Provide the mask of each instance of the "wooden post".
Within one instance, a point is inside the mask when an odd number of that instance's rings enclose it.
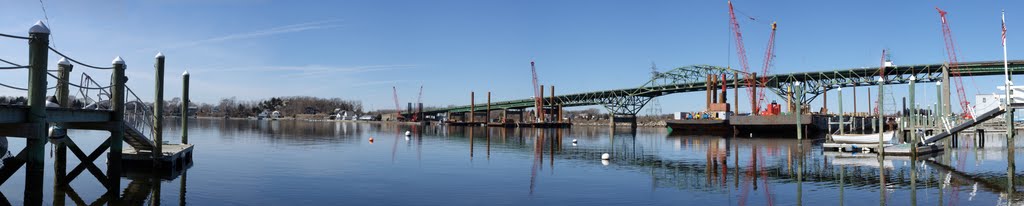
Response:
[[[801,107],[801,102],[803,101],[798,100],[802,97],[803,93],[803,90],[801,84],[801,82],[797,82],[793,85],[795,85],[797,92],[799,96],[797,97],[796,106],[797,107],[796,112],[792,112],[791,114],[794,114],[796,118],[797,136],[797,140],[802,140],[803,135],[802,137],[803,132],[802,129],[803,125],[801,123],[802,116]],[[794,94],[790,93],[790,97],[794,96],[792,95]]]
[[[154,114],[153,130],[155,146],[152,153],[154,167],[160,167],[160,159],[162,156],[163,137],[162,139],[163,127],[163,114],[164,106],[163,89],[164,81],[165,57],[161,52],[156,55],[155,72],[155,97],[153,109]]]
[[[545,106],[544,91],[544,85],[540,85],[540,95],[539,99],[540,99],[537,111],[536,112],[537,122],[544,122],[545,115],[544,110]]]
[[[189,93],[189,83],[190,75],[186,70],[182,75],[183,87],[181,115],[181,131],[182,135],[181,138],[182,144],[188,144],[188,114],[189,110],[188,109],[190,104]]]
[[[27,153],[26,160],[26,167],[24,199],[26,205],[42,205],[43,184],[43,180],[47,138],[46,94],[47,80],[47,67],[49,38],[50,30],[40,21],[30,28],[29,35],[29,56],[28,97],[29,113],[26,118],[31,128],[30,136],[26,140],[26,144],[25,149]]]
[[[734,72],[733,85],[734,88],[733,91],[734,96],[733,101],[734,114],[739,114],[738,105],[739,107],[738,100],[738,87],[739,89],[738,83],[738,79],[739,77],[738,72]]]
[[[942,66],[942,82],[947,82],[947,84],[941,86],[941,100],[940,104],[942,113],[945,116],[950,116],[952,113],[950,99],[951,101],[950,84],[949,77],[950,79],[949,72],[949,67],[947,63],[946,65]],[[961,111],[964,113],[968,113],[970,111]]]
[[[873,104],[871,100],[871,89],[869,86],[867,93],[868,101],[868,105],[869,107],[867,112],[865,112],[869,114],[866,116],[871,116],[871,114],[873,111],[872,106]]]
[[[856,85],[854,85],[853,90],[853,110],[855,116],[857,112],[857,98]]]
[[[826,116],[828,113],[828,108],[827,110],[828,103],[827,105],[828,99],[828,92],[829,88],[827,87],[823,87],[823,111],[824,109]]]
[[[552,84],[550,87],[550,93],[549,100],[548,104],[554,105],[555,88]],[[552,111],[550,115],[549,113],[549,118],[555,118],[555,117],[557,113],[553,112]],[[552,108],[554,108],[553,106]]]
[[[884,92],[883,93],[885,83],[884,78],[880,77],[878,80],[878,104],[876,107],[878,111],[878,127],[879,135],[878,152],[879,156],[884,156],[884,146],[883,142],[884,130],[885,121],[883,104]]]
[[[562,123],[563,117],[563,107],[560,103],[558,106],[558,123]]]
[[[74,67],[66,58],[61,58],[58,62],[58,70],[57,93],[56,97],[61,107],[66,108],[70,108],[69,93],[70,93],[69,88],[70,73]],[[61,185],[65,184],[67,172],[66,168],[67,162],[67,146],[64,141],[55,141],[56,147],[54,153],[56,153],[54,158],[55,180],[54,185]],[[60,133],[66,134],[66,130]],[[65,128],[62,126],[59,128]]]
[[[125,63],[120,57],[116,57],[112,62],[114,70],[111,81],[114,85],[111,89],[111,106],[113,110],[111,117],[111,123],[114,124],[114,129],[110,131],[111,135],[108,141],[109,146],[108,159],[107,176],[110,187],[108,187],[108,193],[115,194],[119,194],[120,181],[121,177],[120,173],[122,164],[122,149],[125,132],[124,114],[126,89],[125,91],[125,84],[128,80],[125,74]]]
[[[756,115],[759,113],[758,108],[758,101],[756,98],[757,88],[758,87],[754,86],[750,88],[753,92],[750,97],[751,103],[751,115]],[[752,73],[751,81],[757,82],[757,73]]]
[[[840,129],[840,134],[845,134],[845,118],[843,109],[843,105],[844,103],[842,99],[843,95],[842,91],[842,87],[837,88],[838,96],[838,109],[840,125],[839,131]]]
[[[485,123],[489,123],[491,120],[490,116],[491,108],[491,93],[489,90],[487,93],[487,101],[486,116]]]
[[[913,143],[911,147],[912,156],[918,156],[918,146],[920,142],[918,135],[916,134],[917,122],[917,111],[915,101],[915,87],[916,77],[912,75],[909,80],[909,106],[910,104],[909,119],[910,139]]]
[[[475,92],[471,91],[471,108],[469,112],[469,123],[471,123],[475,122]]]
[[[794,112],[794,105],[792,100],[794,95],[794,93],[793,86],[788,86],[787,89],[787,93],[788,93],[786,97],[787,97],[787,112],[791,112],[790,113]]]

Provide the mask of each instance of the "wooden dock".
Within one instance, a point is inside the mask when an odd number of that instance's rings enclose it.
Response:
[[[179,169],[184,168],[184,165],[191,164],[194,145],[190,144],[162,144],[162,153],[158,160],[157,167],[160,169]],[[151,151],[147,150],[124,149],[122,152],[123,157],[122,158],[125,167],[150,167],[154,166],[154,156]]]
[[[909,156],[913,155],[911,150],[913,146],[910,144],[896,144],[898,145],[893,145],[885,147],[883,155],[888,156]],[[938,144],[933,144],[931,145],[923,145],[918,147],[917,152],[918,150],[918,155],[922,155],[936,153],[943,151],[942,145]]]
[[[840,143],[828,142],[822,144],[823,150],[827,151],[850,152],[872,152],[877,153],[878,143],[870,144],[862,144]],[[884,156],[908,156],[912,155],[911,144],[886,144],[884,147]],[[941,144],[934,144],[930,145],[918,146],[918,155],[924,155],[942,152],[943,148]]]

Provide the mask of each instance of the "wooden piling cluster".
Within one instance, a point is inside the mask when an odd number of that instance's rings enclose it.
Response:
[[[73,66],[69,60],[82,64],[59,53],[63,58],[58,62],[55,98],[59,106],[47,108],[47,86],[48,72],[47,68],[50,31],[41,21],[29,28],[29,36],[20,38],[28,40],[29,45],[28,66],[23,67],[28,69],[28,106],[4,106],[0,107],[4,115],[0,117],[0,138],[26,138],[25,147],[13,157],[6,160],[0,168],[0,184],[8,181],[23,165],[25,169],[24,200],[25,205],[42,205],[43,183],[45,168],[46,143],[51,141],[54,145],[54,183],[56,187],[67,186],[81,174],[87,172],[93,176],[108,189],[105,195],[111,197],[116,201],[119,196],[126,155],[123,146],[128,128],[125,121],[125,98],[127,94],[126,84],[128,80],[125,74],[126,64],[119,56],[111,62],[111,67],[103,68],[87,65],[93,68],[111,71],[111,86],[98,89],[109,89],[110,110],[75,109],[70,106],[70,76]],[[99,130],[110,132],[110,136],[89,153],[75,143],[74,138],[68,136],[67,129]],[[161,54],[157,61],[157,93],[155,114],[162,114],[162,81],[163,59]],[[155,126],[154,134],[158,144],[162,143],[162,116],[154,116]],[[81,162],[69,171],[67,167],[68,150]],[[154,155],[147,161],[152,161],[151,165],[159,165],[160,146],[145,155]],[[66,193],[55,190],[54,195],[55,203],[63,203]],[[105,172],[98,167],[96,161],[102,157],[105,152],[107,168]],[[191,145],[181,144],[188,148],[188,161],[191,161]],[[183,141],[187,141],[187,127],[183,127]],[[187,102],[187,75],[186,74],[184,94]]]

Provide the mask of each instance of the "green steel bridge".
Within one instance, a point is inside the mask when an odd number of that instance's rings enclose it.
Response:
[[[669,71],[656,73],[649,81],[639,87],[561,95],[544,98],[544,105],[560,105],[564,107],[602,105],[614,115],[636,115],[652,98],[672,94],[707,90],[707,76],[725,77],[726,88],[746,87],[747,73],[723,67],[704,65],[693,65],[677,68]],[[836,88],[878,85],[879,67],[867,67],[831,71],[809,72],[769,75],[766,79],[766,88],[781,97],[791,95],[787,88],[795,88],[798,81],[806,94],[799,100],[806,104],[828,91]],[[912,76],[919,82],[939,82],[948,77],[947,64],[924,64],[922,65],[892,66],[885,69],[886,84],[906,84]],[[982,61],[980,62],[963,62],[958,65],[961,76],[973,76],[1004,75],[1003,61]],[[455,113],[478,112],[487,111],[487,103],[483,104],[469,105],[424,110],[423,114]],[[535,107],[535,100],[530,98],[489,103],[491,110],[522,109]],[[1024,60],[1008,61],[1012,74],[1024,74]],[[755,81],[760,84],[761,77],[757,77]]]

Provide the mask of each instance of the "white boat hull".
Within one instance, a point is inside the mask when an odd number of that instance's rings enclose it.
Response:
[[[879,135],[877,132],[872,134],[854,134],[836,135],[832,135],[832,140],[836,143],[859,144],[878,143],[879,139]],[[882,139],[884,143],[889,143],[895,135],[895,132],[891,131],[882,133]]]

